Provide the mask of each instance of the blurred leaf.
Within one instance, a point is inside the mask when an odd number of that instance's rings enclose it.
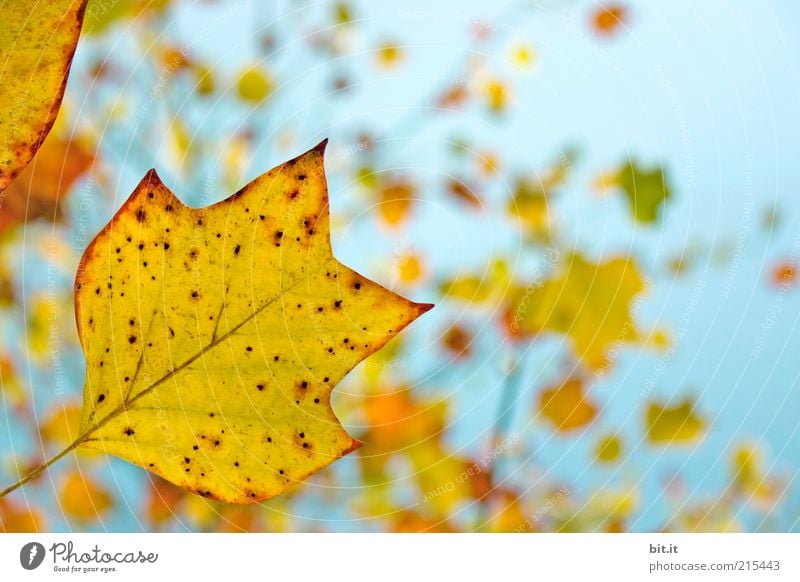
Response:
[[[94,154],[80,141],[71,141],[62,139],[53,134],[44,142],[33,163],[29,164],[9,186],[5,192],[5,197],[0,206],[0,234],[10,231],[17,226],[26,222],[41,218],[51,223],[60,222],[67,203],[67,195],[77,180],[90,169],[95,159]]]
[[[397,227],[407,220],[413,205],[416,200],[416,186],[409,180],[405,178],[393,178],[386,181],[380,186],[379,197],[379,204],[378,209],[383,220],[386,224],[392,227]]]
[[[273,82],[264,70],[257,67],[253,67],[241,73],[236,83],[237,92],[239,96],[244,102],[254,106],[259,105],[267,99],[274,89]]]
[[[589,400],[584,391],[583,380],[571,378],[555,386],[542,390],[539,396],[537,413],[550,423],[553,429],[563,433],[584,427],[593,421],[597,415],[597,407]]]
[[[643,223],[653,223],[659,219],[663,204],[672,197],[672,193],[667,183],[663,168],[657,167],[646,169],[640,166],[635,161],[631,160],[612,177],[612,183],[622,189],[628,201],[633,216],[636,221]]]
[[[517,42],[511,47],[510,59],[512,66],[520,70],[525,71],[531,70],[537,62],[536,54],[533,47],[530,43],[522,42]]]
[[[29,506],[23,506],[13,503],[9,500],[4,498],[0,498],[0,532],[5,533],[33,533],[40,532],[44,529],[42,517],[39,511]]]
[[[323,165],[323,144],[259,177],[227,200],[203,209],[187,208],[151,171],[87,249],[78,268],[75,297],[76,317],[87,364],[80,446],[117,455],[195,493],[228,502],[251,503],[279,495],[361,444],[343,430],[329,405],[331,390],[350,370],[432,306],[409,302],[345,267],[333,257],[329,241],[328,198]]]
[[[491,79],[483,85],[483,96],[488,107],[493,113],[501,113],[507,109],[510,101],[510,92],[506,83],[497,79]]]
[[[779,288],[788,286],[794,283],[796,279],[796,265],[794,260],[785,260],[787,261],[782,261],[775,265],[771,273],[770,283],[775,287]]]
[[[57,443],[63,445],[71,443],[78,437],[81,415],[81,402],[73,399],[64,403],[57,403],[49,408],[46,416],[39,426],[40,436],[44,442],[53,443]]]
[[[626,7],[620,4],[608,4],[604,6],[598,6],[594,11],[591,18],[592,27],[595,33],[604,36],[610,36],[616,34],[628,20],[628,11]]]
[[[50,131],[59,109],[83,20],[87,0],[50,0],[46,3],[35,0],[16,0],[3,5],[3,24],[0,28],[0,60],[3,64],[3,91],[0,97],[0,193],[4,190],[29,163]]]
[[[386,43],[377,48],[377,63],[380,68],[385,69],[392,69],[397,67],[404,59],[404,53],[402,47],[401,47],[395,43]]]
[[[62,510],[70,517],[82,521],[88,521],[100,518],[110,509],[113,503],[113,499],[108,491],[94,482],[92,478],[78,470],[68,474],[61,488],[59,499]]]
[[[115,24],[125,20],[149,16],[162,12],[170,5],[172,0],[148,0],[144,2],[137,0],[90,0],[86,12],[86,23],[84,29],[84,35],[97,35],[102,34]]]
[[[558,273],[543,282],[534,281],[526,288],[518,290],[510,308],[509,325],[511,333],[523,336],[533,336],[546,332],[557,332],[570,338],[576,356],[592,369],[605,369],[613,363],[608,353],[624,344],[640,341],[642,336],[635,323],[633,309],[635,300],[646,288],[645,281],[632,257],[627,256],[610,259],[600,263],[593,263],[579,254],[565,256]]]
[[[392,280],[404,285],[410,286],[419,282],[424,276],[424,268],[423,259],[419,255],[409,251],[405,253],[393,260],[392,271]]]
[[[21,406],[27,399],[27,394],[23,387],[18,375],[14,359],[8,354],[3,353],[0,357],[0,401],[8,402],[12,406]]]
[[[511,284],[511,275],[507,263],[501,259],[497,259],[487,266],[486,272],[479,274],[469,274],[445,281],[439,286],[440,294],[449,299],[457,299],[476,304],[489,304],[494,306],[509,291]]]
[[[753,445],[741,444],[735,448],[732,455],[733,475],[733,481],[737,490],[755,501],[765,503],[772,503],[778,498],[781,492],[765,473],[763,465],[763,454]]]
[[[459,201],[464,202],[473,207],[478,208],[482,207],[482,201],[472,188],[468,186],[465,182],[457,178],[453,178],[448,183],[447,192],[454,198]]]
[[[623,445],[622,440],[617,434],[610,434],[600,438],[596,446],[595,452],[595,456],[597,460],[603,463],[612,463],[618,461],[622,453]]]
[[[158,528],[170,521],[178,514],[180,503],[187,494],[184,490],[163,479],[155,475],[150,478],[149,494],[145,509],[145,513],[150,523],[153,528]]]
[[[655,402],[648,403],[646,414],[646,432],[648,440],[653,444],[664,445],[690,443],[700,438],[704,433],[706,426],[705,421],[695,413],[695,403],[688,397],[673,406],[665,405]]]
[[[442,335],[442,344],[450,355],[459,359],[471,357],[473,351],[472,346],[473,338],[471,332],[463,325],[455,323]]]

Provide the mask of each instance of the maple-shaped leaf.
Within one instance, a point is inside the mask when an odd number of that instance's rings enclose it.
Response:
[[[618,257],[595,263],[579,254],[566,255],[557,272],[543,282],[536,281],[524,289],[520,288],[511,302],[507,316],[509,330],[513,335],[525,337],[550,332],[562,334],[570,339],[575,355],[591,369],[607,369],[613,362],[612,353],[623,344],[642,342],[643,335],[636,325],[633,312],[637,298],[647,289],[646,280],[632,257]]]
[[[333,257],[329,236],[328,196],[323,164],[324,142],[312,150],[267,172],[221,203],[200,210],[187,207],[150,171],[118,212],[92,242],[82,258],[76,280],[75,303],[78,328],[87,363],[80,445],[117,455],[195,493],[227,502],[253,502],[277,496],[318,470],[361,445],[343,429],[330,406],[331,391],[347,372],[432,306],[410,302],[344,266]]]
[[[59,109],[73,56],[77,45],[87,0],[15,0],[2,5],[3,21],[0,30],[0,58],[3,90],[0,94],[0,191],[4,190],[31,160],[51,129]]]

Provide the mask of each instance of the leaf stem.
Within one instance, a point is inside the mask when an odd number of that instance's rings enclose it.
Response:
[[[0,499],[37,477],[47,469],[51,465],[73,451],[89,437],[96,429],[94,426],[91,430],[84,433],[77,437],[78,438],[60,452],[34,469],[14,484],[0,491]]]

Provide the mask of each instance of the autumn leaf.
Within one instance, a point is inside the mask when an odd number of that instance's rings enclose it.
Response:
[[[664,203],[672,197],[672,193],[667,181],[664,170],[660,165],[645,169],[633,160],[630,160],[609,179],[611,184],[621,189],[627,199],[632,214],[635,220],[642,223],[653,223],[659,219]]]
[[[576,356],[592,369],[607,369],[612,362],[612,351],[625,344],[641,341],[642,335],[636,326],[633,314],[634,301],[646,290],[645,280],[632,257],[617,257],[596,264],[576,253],[565,257],[558,273],[543,281],[538,281],[524,289],[519,289],[511,304],[509,325],[512,332],[523,337],[552,332],[563,334],[570,339]]]
[[[40,218],[52,223],[61,221],[67,201],[67,195],[75,182],[85,174],[94,162],[94,155],[87,146],[78,141],[66,140],[51,134],[44,142],[33,163],[29,164],[9,186],[4,192],[5,198],[0,208],[0,235],[23,223]]]
[[[78,328],[87,363],[80,446],[117,455],[195,493],[227,502],[254,502],[278,495],[362,444],[344,431],[330,407],[331,390],[350,370],[432,306],[407,301],[344,266],[333,257],[329,237],[328,197],[323,165],[324,143],[263,175],[223,202],[199,210],[186,207],[151,170],[83,255],[76,280],[75,305]]]
[[[494,304],[508,292],[511,284],[511,273],[508,264],[502,259],[498,259],[491,262],[483,273],[471,273],[443,281],[439,287],[440,293],[447,298],[456,299],[476,304]]]
[[[612,463],[618,460],[621,456],[623,448],[623,443],[621,437],[616,434],[610,434],[600,438],[595,449],[595,458],[602,463]]]
[[[538,413],[552,425],[553,429],[559,432],[568,432],[585,426],[594,420],[598,414],[597,406],[590,401],[585,393],[583,381],[577,378],[570,378],[555,386],[544,389],[539,395],[538,404]]]
[[[68,516],[81,521],[89,521],[103,515],[113,504],[113,499],[107,490],[95,482],[92,478],[78,470],[67,475],[61,488],[59,499],[63,510]]]
[[[686,398],[674,405],[662,404],[655,402],[650,402],[647,407],[645,420],[647,438],[651,443],[663,445],[690,443],[701,437],[705,430],[707,423],[695,412],[695,405],[690,398]]]
[[[473,350],[473,344],[474,338],[472,332],[463,325],[455,323],[443,333],[441,339],[442,344],[450,356],[456,359],[465,359],[471,357]]]
[[[3,25],[0,29],[0,61],[2,65],[3,91],[0,95],[0,181],[0,191],[4,190],[29,163],[49,132],[56,118],[64,92],[72,58],[76,48],[87,0],[53,0],[46,2],[35,0],[17,0],[3,5]]]
[[[272,92],[274,87],[273,82],[266,72],[257,67],[252,67],[242,72],[239,77],[236,83],[237,92],[242,101],[253,106],[257,106],[264,102]]]
[[[409,215],[416,198],[416,186],[406,178],[390,178],[381,184],[379,192],[379,208],[380,216],[387,225],[391,227],[398,227],[407,219]]]
[[[43,521],[41,516],[38,511],[28,505],[17,505],[6,499],[0,499],[0,533],[24,533],[37,532],[43,529],[42,525]]]
[[[598,6],[593,13],[591,19],[592,26],[596,33],[605,36],[610,36],[614,34],[624,25],[628,18],[628,10],[625,6],[618,4],[611,4],[604,6]]]

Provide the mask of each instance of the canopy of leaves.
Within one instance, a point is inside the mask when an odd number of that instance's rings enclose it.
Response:
[[[339,263],[333,256],[329,239],[328,197],[323,165],[323,144],[263,175],[226,200],[204,209],[187,208],[151,171],[83,255],[76,282],[76,317],[87,364],[81,431],[85,446],[113,454],[143,467],[192,492],[228,502],[254,502],[278,495],[361,444],[343,430],[329,404],[332,389],[348,371],[432,306],[409,302]]]

